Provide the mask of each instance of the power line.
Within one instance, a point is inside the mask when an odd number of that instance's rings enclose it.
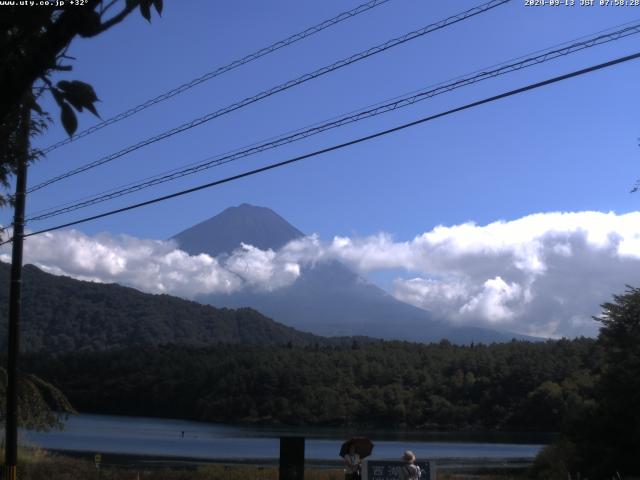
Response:
[[[417,30],[408,33],[329,65],[264,91],[258,94],[186,123],[97,160],[47,180],[29,189],[27,193],[32,193],[49,185],[109,162],[144,147],[190,129],[278,93],[341,68],[415,39],[437,30],[441,29],[492,9],[503,4],[510,2],[512,0],[492,0],[486,3]]]
[[[386,3],[391,0],[372,0],[347,11],[343,12],[336,16],[272,44],[246,56],[216,69],[153,98],[101,122],[78,133],[73,136],[60,141],[43,149],[41,153],[46,154],[56,149],[125,119],[138,113],[156,104],[169,99],[207,81],[290,45],[346,20]]]
[[[60,208],[76,204],[125,189],[146,182],[155,180],[170,174],[176,173],[188,168],[201,165],[212,159],[230,155],[255,146],[280,139],[285,136],[300,132],[338,119],[395,101],[421,92],[425,89],[420,89],[385,100],[339,115],[279,135],[273,136],[233,150],[195,162],[184,165],[122,185],[94,194],[86,196],[32,212],[30,220],[35,220],[35,216],[51,212]],[[638,23],[640,19],[635,20],[616,25],[599,31],[541,49],[480,69],[464,75],[460,75],[449,80],[428,85],[424,88],[432,88],[460,80],[472,75],[477,75],[492,69],[496,69],[512,63],[545,53],[551,53],[551,50],[569,47],[592,40],[598,40],[593,35],[608,36],[613,36],[625,30],[628,26]],[[611,40],[621,38],[628,35],[622,35]],[[617,31],[614,29],[622,29]]]
[[[498,68],[482,70],[478,73],[460,77],[456,81],[441,84],[436,87],[414,92],[387,103],[378,104],[374,107],[341,116],[334,120],[314,125],[310,128],[298,131],[292,134],[278,137],[274,140],[258,144],[220,156],[210,157],[203,161],[181,169],[175,169],[140,182],[133,183],[74,202],[70,202],[59,207],[54,207],[39,215],[34,214],[27,219],[31,222],[42,220],[100,203],[205,170],[312,136],[328,130],[405,107],[447,92],[485,80],[536,65],[589,48],[640,33],[640,23],[613,32],[597,36],[534,56],[516,62],[503,64]]]
[[[640,52],[619,58],[613,60],[525,86],[439,113],[372,134],[276,163],[187,189],[124,207],[41,230],[23,235],[28,237],[65,228],[101,218],[124,212],[167,200],[251,176],[294,163],[326,153],[338,150],[393,133],[443,117],[512,96],[565,80],[640,58]],[[13,240],[9,239],[0,244],[3,245]]]

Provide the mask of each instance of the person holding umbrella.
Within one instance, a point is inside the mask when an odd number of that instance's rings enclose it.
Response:
[[[348,453],[343,456],[345,463],[345,480],[360,480],[360,473],[361,459],[359,454],[357,453],[355,445],[350,445]]]
[[[373,443],[368,438],[362,437],[354,437],[342,444],[339,455],[345,460],[345,480],[360,480],[360,468],[362,459],[370,455],[373,448]]]

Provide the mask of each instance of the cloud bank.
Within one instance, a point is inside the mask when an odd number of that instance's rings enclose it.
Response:
[[[116,282],[153,293],[167,293],[189,298],[206,293],[229,293],[244,289],[268,291],[291,285],[305,268],[318,262],[340,260],[362,274],[389,269],[403,269],[407,274],[395,280],[393,294],[399,299],[430,311],[437,317],[461,324],[473,324],[544,336],[596,335],[598,326],[591,317],[600,313],[599,305],[624,290],[625,284],[640,285],[640,211],[623,215],[596,212],[534,214],[512,221],[500,221],[485,225],[470,223],[452,226],[439,226],[406,242],[395,241],[391,235],[385,233],[363,238],[336,237],[330,242],[323,242],[316,236],[305,237],[291,242],[278,251],[262,250],[246,244],[228,256],[213,258],[207,255],[189,256],[172,242],[140,239],[127,236],[96,235],[91,237],[74,230],[56,232],[30,237],[25,243],[25,260],[51,273],[100,282]],[[0,249],[0,260],[10,260],[8,248]]]
[[[453,322],[500,328],[541,336],[561,336],[596,335],[599,325],[591,317],[600,313],[600,304],[611,299],[611,294],[624,292],[625,285],[640,285],[640,211],[619,216],[613,213],[581,212],[535,214],[512,221],[501,221],[482,226],[470,223],[448,227],[440,226],[407,242],[394,242],[390,236],[384,234],[362,239],[336,238],[328,248],[338,257],[364,272],[390,268],[402,268],[411,274],[408,278],[398,278],[394,284],[396,298],[431,311],[437,316]]]
[[[58,275],[65,275],[82,280],[106,283],[117,283],[133,287],[148,293],[165,293],[191,299],[200,294],[211,293],[230,293],[245,288],[254,288],[267,291],[291,284],[301,274],[297,265],[284,262],[272,250],[262,251],[249,245],[244,245],[229,256],[218,259],[205,254],[193,256],[179,249],[174,242],[142,239],[124,235],[116,236],[102,234],[90,237],[74,229],[49,233],[27,238],[24,245],[24,263],[32,263],[47,272]],[[0,250],[0,261],[10,262],[10,249],[6,246]]]

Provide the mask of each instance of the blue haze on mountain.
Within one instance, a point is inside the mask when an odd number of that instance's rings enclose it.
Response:
[[[424,342],[446,339],[454,343],[508,341],[514,338],[531,339],[522,335],[470,326],[456,326],[432,317],[429,312],[399,301],[383,290],[365,279],[338,261],[326,261],[302,268],[300,277],[291,285],[271,292],[244,290],[230,294],[216,294],[199,296],[198,301],[220,307],[252,307],[277,321],[301,330],[325,336],[364,335],[381,338]],[[244,243],[260,248],[276,250],[304,234],[269,208],[243,204],[237,207],[230,207],[219,214],[173,236],[180,248],[193,255],[204,253],[217,257],[227,255]]]

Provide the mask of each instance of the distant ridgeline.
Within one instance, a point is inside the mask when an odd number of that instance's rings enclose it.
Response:
[[[122,347],[166,344],[170,343],[203,346],[219,343],[273,345],[290,343],[297,345],[351,342],[351,339],[328,339],[299,331],[276,322],[249,308],[233,309],[221,309],[166,295],[153,295],[117,285],[80,281],[67,277],[48,274],[31,265],[24,267],[23,300],[23,315],[21,323],[21,351],[69,352],[83,350],[95,351]],[[10,265],[0,262],[0,351],[6,350],[6,337]]]
[[[83,352],[57,355],[31,354],[23,358],[22,367],[50,380],[64,391],[77,409],[84,412],[183,418],[210,422],[425,428],[524,429],[544,431],[557,431],[593,404],[594,383],[600,371],[601,353],[595,340],[583,339],[531,343],[519,341],[493,345],[455,346],[446,341],[429,345],[391,341],[335,346],[267,346],[225,345],[202,348],[175,346],[132,348],[102,352]]]

